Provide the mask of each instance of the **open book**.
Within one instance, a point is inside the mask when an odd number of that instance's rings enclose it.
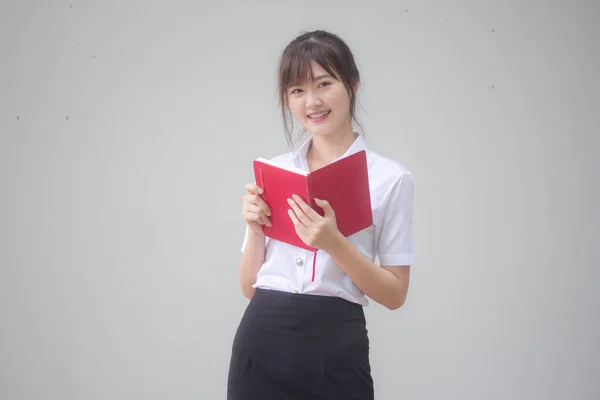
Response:
[[[324,211],[315,204],[314,197],[328,201],[335,213],[337,225],[340,232],[347,237],[372,225],[372,214],[366,155],[367,151],[363,150],[342,158],[309,173],[292,166],[283,165],[261,158],[256,159],[253,164],[256,184],[263,189],[262,199],[270,206],[272,214],[270,218],[272,227],[263,226],[263,230],[266,236],[302,248],[313,251],[317,250],[305,244],[296,233],[293,223],[288,214],[290,207],[286,200],[294,194],[299,196],[323,217]]]

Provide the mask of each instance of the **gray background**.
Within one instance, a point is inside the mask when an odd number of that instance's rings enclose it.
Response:
[[[0,4],[0,399],[224,399],[231,340],[246,303],[238,288],[237,271],[244,226],[240,212],[244,184],[252,179],[251,160],[288,151],[276,103],[275,78],[277,59],[284,46],[303,30],[324,28],[340,34],[351,45],[363,75],[360,118],[372,149],[403,163],[414,172],[416,255],[408,302],[395,313],[373,303],[367,310],[377,399],[598,399],[600,395],[600,294],[598,146],[600,6],[597,1],[393,2],[339,1],[266,2],[132,1],[4,1]]]

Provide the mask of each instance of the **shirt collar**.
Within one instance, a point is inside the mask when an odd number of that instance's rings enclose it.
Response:
[[[306,158],[308,149],[309,149],[312,142],[312,137],[309,137],[299,148],[296,153],[295,157],[297,162],[301,168],[307,171],[309,170]],[[357,133],[355,140],[346,152],[341,156],[332,161],[333,162],[348,156],[356,153],[362,150],[367,150],[363,135]]]

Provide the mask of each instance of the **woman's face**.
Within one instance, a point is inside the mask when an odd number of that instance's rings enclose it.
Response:
[[[308,81],[301,85],[293,86],[288,89],[288,107],[296,119],[313,135],[343,135],[348,131],[352,132],[350,116],[350,96],[344,84],[329,74],[320,65],[312,61],[313,81]]]

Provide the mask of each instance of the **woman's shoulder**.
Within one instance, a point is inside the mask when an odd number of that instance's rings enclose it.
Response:
[[[393,184],[404,179],[412,180],[412,173],[409,168],[400,162],[387,156],[382,155],[372,150],[368,150],[367,153],[368,166],[370,175],[376,179],[385,182],[389,184]]]
[[[414,184],[412,174],[408,167],[396,160],[371,151],[367,152],[369,175],[369,181],[375,215],[374,218],[381,224],[381,218],[389,218],[398,221],[403,221],[403,214],[412,212],[412,203],[414,195]]]

